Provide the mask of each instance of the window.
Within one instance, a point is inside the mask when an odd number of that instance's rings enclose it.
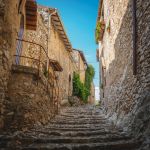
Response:
[[[25,6],[25,1],[27,0],[19,0],[18,5],[18,13],[21,14],[23,9],[24,4]]]

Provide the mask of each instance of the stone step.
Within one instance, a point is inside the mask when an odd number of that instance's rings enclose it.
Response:
[[[84,127],[77,127],[73,128],[69,127],[65,126],[67,127],[61,126],[52,126],[48,127],[45,127],[46,130],[54,131],[58,130],[65,131],[95,131],[99,130],[103,131],[110,130],[110,129],[109,130],[107,126],[107,128],[103,127],[104,128],[100,127],[91,127],[93,128],[89,127],[90,128]],[[112,128],[114,129],[111,129],[111,131],[116,131],[116,129]],[[110,128],[112,127],[108,127]]]
[[[75,118],[71,117],[72,118],[68,117],[64,117],[61,116],[57,117],[54,119],[52,120],[61,121],[59,120],[72,121],[91,121],[89,120],[93,121],[97,120],[95,121],[107,121],[108,123],[108,119],[104,118],[93,118],[95,117],[89,118],[82,118],[84,117],[80,118],[74,117]]]
[[[137,150],[137,147],[141,144],[140,141],[135,141],[132,137],[115,126],[103,115],[101,113],[97,108],[93,107],[85,106],[80,107],[76,107],[66,108],[61,111],[61,114],[57,116],[46,125],[44,126],[35,126],[35,128],[25,132],[22,132],[14,136],[4,136],[0,137],[0,150],[57,150]]]
[[[74,144],[75,143],[96,143],[107,142],[111,142],[115,141],[118,142],[122,140],[128,140],[132,138],[128,137],[114,136],[104,136],[88,137],[56,137],[52,136],[48,138],[39,138],[34,140],[34,143],[60,143],[58,144],[62,143],[65,144],[70,143]],[[23,141],[25,141],[25,139],[20,140]],[[26,140],[29,141],[29,139]]]
[[[36,136],[39,132],[39,134],[42,134],[46,136],[46,135],[49,136],[53,135],[54,136],[72,136],[70,137],[80,136],[84,137],[85,136],[95,136],[100,135],[104,136],[102,135],[110,136],[114,136],[112,135],[117,136],[130,136],[124,133],[122,133],[115,131],[106,131],[102,130],[90,131],[64,131],[57,129],[59,130],[51,131],[43,131],[39,130],[38,132],[38,130],[34,130],[30,132],[28,132],[25,134],[33,135],[33,132]]]
[[[60,120],[67,121],[76,121],[74,122],[79,121],[77,122],[84,121],[100,121],[98,122],[103,121],[111,122],[106,119],[94,118],[69,118],[65,117],[67,118],[62,117],[58,117],[52,120],[53,121],[62,121]]]
[[[91,120],[86,121],[88,120],[79,121],[75,120],[71,121],[61,120],[54,120],[49,123],[56,124],[69,124],[67,125],[75,124],[79,125],[79,124],[83,125],[81,124],[111,124],[107,121],[101,121],[93,120],[89,121]]]
[[[18,141],[22,143],[23,145],[30,144],[51,144],[49,143],[54,144],[52,143],[61,144],[70,144],[68,143],[75,144],[79,143],[81,144],[96,143],[111,142],[115,142],[113,141],[118,142],[124,140],[124,141],[131,140],[131,138],[129,137],[113,136],[107,136],[103,135],[103,136],[86,137],[66,137],[60,136],[62,137],[58,136],[50,136],[47,138],[38,138],[28,137],[20,138],[16,138],[16,141]],[[2,148],[5,144],[3,143],[9,143],[7,142],[12,141],[15,139],[7,138],[5,139],[1,139],[0,147],[1,146]]]
[[[103,118],[105,117],[97,114],[97,115],[92,114],[94,115],[82,114],[72,114],[68,113],[64,113],[59,115],[65,117],[69,117],[82,118]]]
[[[81,112],[77,111],[75,112],[71,112],[65,111],[67,112],[61,112],[61,114],[65,114],[76,115],[98,115],[103,117],[104,115],[100,113],[92,112]]]
[[[83,125],[79,124],[73,124],[75,125],[71,124],[50,124],[45,128],[50,128],[48,129],[53,128],[57,129],[60,128],[68,128],[73,129],[77,128],[84,129],[105,129],[103,128],[111,130],[115,128],[115,127],[109,125],[111,124],[104,124],[100,126],[101,125],[89,124],[81,124]]]
[[[33,144],[22,149],[23,150],[136,150],[137,148],[140,144],[141,143],[133,140],[129,140],[131,141],[123,141],[115,142],[99,143],[94,143],[82,144],[78,143],[74,144]]]

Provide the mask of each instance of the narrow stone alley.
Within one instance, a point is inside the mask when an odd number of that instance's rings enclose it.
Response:
[[[150,0],[89,0],[85,1],[79,0],[58,0],[54,1],[34,0],[0,0],[0,150],[150,150]]]
[[[0,140],[0,144],[1,150],[20,150],[18,149],[27,150],[58,150],[56,149],[65,150],[136,150],[141,142],[135,139],[130,135],[126,133],[120,128],[114,126],[112,122],[107,119],[100,109],[93,106],[81,106],[79,107],[70,107],[63,109],[61,113],[54,119],[45,126],[37,126],[36,128],[29,130],[25,132],[16,132],[12,135],[1,135]]]

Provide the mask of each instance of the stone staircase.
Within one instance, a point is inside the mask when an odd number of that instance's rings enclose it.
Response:
[[[96,108],[93,106],[84,106],[80,107],[64,108],[60,115],[56,116],[50,123],[45,126],[40,126],[25,132],[17,132],[11,135],[6,134],[0,136],[0,150],[57,150],[137,150],[141,143],[122,131],[122,130],[116,127],[109,121],[105,117],[98,108]]]

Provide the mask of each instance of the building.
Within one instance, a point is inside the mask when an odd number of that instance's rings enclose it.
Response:
[[[19,43],[17,43],[16,39],[19,35],[20,39],[23,35],[24,28],[27,29],[31,28],[32,25],[33,28],[31,29],[35,30],[36,28],[36,22],[37,18],[36,14],[37,6],[35,1],[23,0],[18,1],[16,0],[7,2],[9,1],[2,0],[0,3],[1,9],[0,25],[1,29],[0,32],[1,32],[0,37],[0,50],[0,71],[1,69],[0,76],[0,80],[1,78],[0,85],[0,112],[1,112],[0,119],[0,128],[4,127],[6,120],[12,118],[11,116],[15,113],[10,109],[13,109],[12,106],[7,105],[10,104],[9,89],[8,85],[9,83],[9,79],[11,75],[13,60],[14,60],[14,56],[16,53],[16,46],[17,44],[21,46],[23,46]],[[30,19],[34,19],[34,20],[31,26],[31,23]],[[32,7],[33,5],[34,9],[30,9],[30,5]],[[32,16],[29,15],[32,13]]]
[[[0,3],[2,16],[0,22],[1,31],[0,40],[1,44],[0,57],[0,70],[1,68],[0,77],[0,113],[1,111],[0,120],[0,128],[24,129],[25,128],[32,127],[36,124],[45,124],[59,112],[62,101],[72,95],[72,81],[73,73],[76,69],[76,65],[74,62],[72,55],[72,48],[57,10],[52,8],[38,6],[35,0],[24,0],[9,2],[2,0]]]
[[[75,49],[73,49],[73,54],[72,54],[75,61],[77,67],[77,71],[79,74],[81,82],[84,83],[85,81],[85,74],[87,66],[87,63],[84,55],[82,51]]]
[[[88,98],[88,103],[91,104],[95,104],[96,99],[95,98],[95,86],[93,82],[91,83],[91,87],[90,96]]]
[[[149,47],[150,31],[149,25],[150,19],[150,11],[148,10],[150,3],[149,1],[136,0],[123,0],[119,2],[114,0],[100,0],[97,22],[96,33],[96,40],[98,44],[97,58],[100,62],[101,96],[102,105],[105,110],[106,114],[112,118],[117,124],[122,125],[127,125],[127,129],[131,128],[133,132],[137,135],[142,131],[144,133],[148,132],[148,129],[142,127],[147,126],[148,128],[148,117],[150,113],[146,112],[146,109],[149,109],[150,89],[149,83],[150,83],[149,77],[150,75],[150,58],[149,60],[150,51]],[[147,121],[147,123],[143,121]]]
[[[56,72],[58,87],[59,98],[58,107],[59,107],[63,100],[67,101],[68,97],[72,95],[72,80],[73,74],[75,67],[75,65],[72,58],[72,48],[71,43],[70,43],[66,33],[64,27],[57,9],[50,8],[43,6],[38,6],[39,26],[39,27],[36,32],[30,33],[32,32],[27,33],[26,37],[33,40],[31,41],[38,41],[42,46],[47,48],[48,50],[48,56],[51,60],[55,60],[59,63],[63,70],[60,72]],[[29,50],[30,52],[31,54],[31,50]]]

